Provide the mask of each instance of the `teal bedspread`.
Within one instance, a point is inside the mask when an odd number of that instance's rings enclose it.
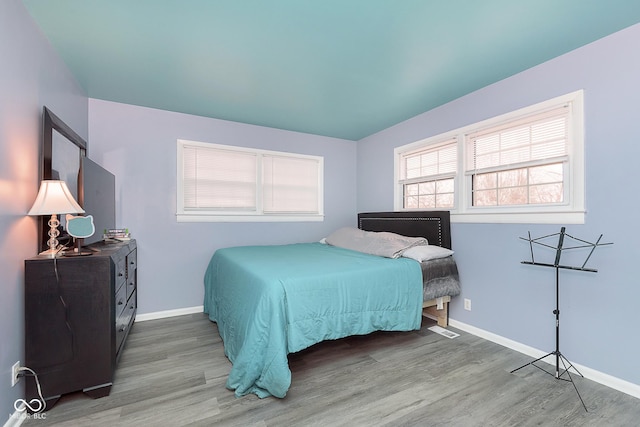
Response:
[[[253,393],[261,397],[270,396],[285,397],[292,380],[286,356],[324,340],[367,334],[377,330],[392,331],[419,330],[421,323],[422,295],[422,274],[419,262],[404,258],[390,259],[317,243],[275,246],[251,246],[220,249],[213,255],[205,274],[204,310],[217,325],[224,344],[225,354],[233,364],[226,386],[240,396]]]

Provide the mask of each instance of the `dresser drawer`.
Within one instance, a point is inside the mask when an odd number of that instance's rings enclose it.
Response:
[[[125,308],[117,318],[116,323],[116,350],[118,354],[121,350],[120,348],[124,340],[128,334],[131,327],[133,323],[136,311],[136,294],[135,291],[126,304]]]
[[[136,290],[136,284],[137,280],[136,279],[136,275],[134,274],[133,276],[128,278],[127,280],[126,291],[127,299],[130,299],[132,295]]]
[[[121,285],[116,293],[115,298],[115,318],[118,319],[127,306],[127,287]]]
[[[127,256],[127,264],[128,272],[131,271],[135,271],[137,267],[137,251],[138,250],[134,249]]]
[[[137,250],[135,249],[129,253],[126,258],[127,278],[127,298],[128,300],[136,289],[137,281]]]
[[[124,257],[117,259],[116,266],[115,275],[116,273],[115,282],[115,286],[116,292],[126,280],[127,270],[126,258]]]

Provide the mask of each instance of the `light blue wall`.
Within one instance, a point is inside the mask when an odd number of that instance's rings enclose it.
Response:
[[[356,225],[355,184],[356,142],[323,137],[188,115],[91,99],[89,103],[89,156],[116,175],[118,226],[129,228],[138,244],[139,273],[139,314],[174,309],[201,306],[203,301],[203,275],[210,257],[216,249],[227,246],[300,242],[318,240],[337,228],[346,225]],[[177,139],[181,139],[324,156],[325,178],[325,222],[271,223],[176,223],[176,147]]]
[[[588,211],[585,225],[567,225],[567,233],[593,242],[601,234],[615,245],[597,249],[589,265],[600,270],[597,274],[572,271],[561,271],[561,351],[572,361],[635,384],[640,384],[640,345],[636,330],[640,322],[640,282],[636,263],[640,241],[638,222],[640,185],[634,174],[640,154],[638,135],[640,87],[640,24],[613,35],[411,119],[358,142],[358,211],[393,210],[393,148],[580,89],[585,89],[586,201]],[[554,350],[554,270],[522,265],[520,261],[528,259],[528,243],[517,238],[531,232],[534,237],[558,232],[561,225],[493,224],[457,224],[452,225],[453,247],[460,271],[463,292],[452,304],[451,315],[453,319],[544,351]],[[472,299],[472,312],[463,310],[463,298]]]
[[[0,6],[0,228],[0,424],[4,424],[14,410],[13,403],[24,394],[24,380],[11,389],[9,382],[11,367],[18,360],[24,363],[24,259],[37,255],[37,226],[35,218],[25,216],[35,199],[38,188],[38,168],[42,121],[42,106],[46,105],[83,137],[87,137],[87,99],[60,59],[35,26],[20,0],[1,0]]]

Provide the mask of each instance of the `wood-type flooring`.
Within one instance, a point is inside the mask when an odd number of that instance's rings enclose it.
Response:
[[[270,398],[260,399],[253,395],[238,398],[224,387],[231,365],[224,354],[223,345],[215,324],[202,313],[135,323],[118,366],[111,395],[95,400],[80,393],[65,395],[38,419],[25,419],[23,426],[155,426],[463,426],[640,426],[640,400],[586,379],[573,376],[589,411],[585,411],[571,383],[558,380],[531,365],[512,374],[511,370],[530,361],[529,357],[467,333],[449,327],[461,335],[451,340],[426,329],[436,323],[424,318],[421,330],[412,332],[382,332],[321,343],[289,356],[292,378],[292,386],[284,399]]]

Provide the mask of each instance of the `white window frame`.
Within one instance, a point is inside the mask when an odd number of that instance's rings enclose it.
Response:
[[[429,138],[398,147],[394,151],[394,209],[398,211],[411,210],[403,208],[403,188],[400,163],[403,154],[434,144],[438,144],[447,139],[456,138],[458,146],[458,168],[455,180],[454,208],[450,209],[452,222],[471,223],[500,223],[555,224],[559,223],[580,224],[585,223],[585,177],[584,154],[584,94],[582,89],[568,94],[477,123]],[[565,197],[563,202],[551,205],[487,206],[472,206],[472,174],[466,173],[465,164],[467,149],[466,136],[485,128],[495,126],[537,113],[559,107],[567,104],[571,110],[569,114],[567,152],[564,182]]]
[[[176,215],[178,222],[318,222],[324,220],[324,160],[323,156],[317,156],[225,145],[177,139],[177,192]],[[219,149],[241,153],[250,153],[257,156],[256,211],[221,209],[217,210],[211,209],[185,209],[184,196],[184,147],[198,147]],[[318,162],[318,198],[317,202],[318,212],[314,213],[275,213],[265,212],[263,208],[262,161],[263,156],[289,157],[295,159],[312,160]]]
[[[455,196],[458,187],[457,178],[458,175],[457,166],[455,171],[439,173],[425,177],[406,177],[407,173],[405,170],[406,165],[404,159],[426,149],[432,149],[436,151],[441,148],[456,144],[456,150],[458,150],[457,135],[445,134],[423,140],[401,147],[406,149],[396,151],[395,173],[397,186],[397,190],[394,196],[396,201],[396,206],[404,207],[405,197],[405,185],[416,184],[427,182],[435,182],[443,180],[453,179],[454,185],[454,209],[456,202]],[[433,210],[442,209],[451,209],[449,208],[428,208]],[[412,210],[407,208],[402,210]],[[435,195],[437,200],[437,192]]]

